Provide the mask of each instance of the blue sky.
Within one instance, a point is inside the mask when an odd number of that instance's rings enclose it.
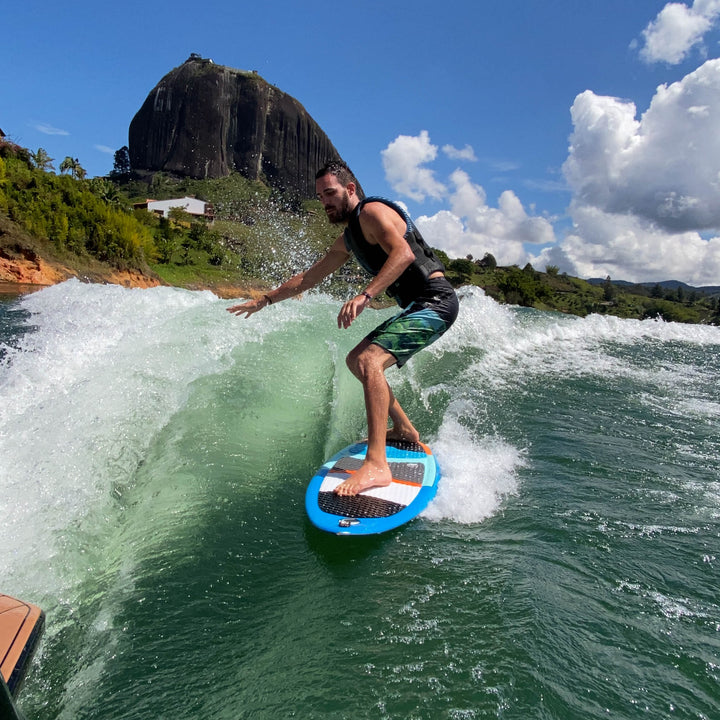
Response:
[[[0,47],[0,126],[11,139],[33,150],[43,146],[58,164],[67,154],[77,158],[91,177],[111,171],[114,151],[126,144],[130,121],[158,80],[194,52],[236,69],[253,70],[304,105],[355,171],[367,192],[403,201],[430,243],[456,257],[492,252],[501,264],[555,265],[573,275],[645,281],[673,278],[699,285],[720,283],[720,0],[699,0],[670,4],[648,0],[496,0],[398,1],[318,4],[294,2],[125,2],[121,4],[39,2],[28,0],[2,9],[4,43]]]

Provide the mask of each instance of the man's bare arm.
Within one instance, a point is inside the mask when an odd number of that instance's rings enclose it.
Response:
[[[414,254],[404,237],[405,222],[395,211],[381,203],[370,203],[364,206],[360,214],[360,221],[364,236],[371,244],[379,244],[387,254],[387,259],[378,273],[367,286],[364,292],[344,304],[338,316],[338,327],[348,328],[355,319],[369,304],[371,299],[382,293],[396,280],[414,260]]]
[[[340,235],[325,255],[308,269],[292,277],[280,286],[264,295],[260,298],[227,308],[228,312],[241,316],[244,314],[248,317],[264,307],[300,294],[316,286],[325,278],[337,270],[347,261],[349,254],[344,244],[343,236]]]

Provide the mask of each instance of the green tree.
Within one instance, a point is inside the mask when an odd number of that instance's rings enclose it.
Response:
[[[89,180],[89,185],[91,192],[104,201],[110,204],[120,204],[121,198],[117,186],[107,178],[97,177]]]
[[[181,206],[174,206],[169,209],[168,214],[169,219],[177,225],[186,226],[190,226],[193,217]]]
[[[46,150],[42,148],[38,148],[37,152],[29,152],[33,163],[36,168],[45,172],[52,170],[54,171],[53,163],[54,159],[50,157]]]
[[[86,177],[86,171],[80,164],[78,159],[70,156],[66,156],[59,167],[61,173],[69,173],[74,178],[82,180]]]
[[[444,251],[437,248],[432,248],[434,253],[443,264],[446,268],[449,267],[451,260],[448,255]]]
[[[490,253],[486,252],[482,259],[476,262],[479,267],[484,268],[491,270],[495,270],[497,266],[497,262],[494,256]]]
[[[605,301],[613,301],[617,294],[615,286],[612,283],[610,276],[607,276],[603,284],[603,296]]]
[[[163,199],[166,197],[174,197],[173,193],[175,192],[175,184],[173,183],[171,178],[161,171],[153,175],[150,185],[151,198]]]
[[[170,221],[166,218],[162,217],[159,222],[155,237],[155,243],[158,253],[158,261],[163,264],[169,264],[175,251],[178,246],[178,233]]]
[[[81,255],[91,254],[120,266],[153,258],[156,252],[151,232],[132,215],[115,208],[99,195],[105,195],[113,189],[105,184],[110,181],[98,179],[80,183],[69,174],[82,176],[84,172],[74,158],[67,158],[63,165],[63,174],[57,175],[45,172],[35,167],[27,150],[24,154],[14,152],[3,157],[0,165],[5,171],[4,181],[0,183],[0,206],[11,219],[37,238],[53,242],[56,246]]]
[[[711,319],[711,323],[715,325],[720,325],[720,300],[716,300],[715,311]]]
[[[74,169],[77,161],[70,156],[66,156],[60,164],[59,169],[61,173],[68,173],[73,174]]]
[[[65,246],[69,235],[69,223],[67,215],[63,212],[57,212],[52,215],[49,231],[50,239],[57,245],[61,247]]]
[[[534,277],[527,272],[514,266],[507,269],[498,282],[498,286],[503,293],[507,302],[531,307],[537,298],[537,284]]]
[[[461,282],[467,282],[472,275],[474,266],[471,260],[465,259],[455,259],[450,262],[448,269],[458,275]]]
[[[129,154],[129,147],[125,146],[116,151],[114,155],[114,162],[113,169],[111,173],[114,176],[126,177],[130,175],[131,171],[131,166]]]

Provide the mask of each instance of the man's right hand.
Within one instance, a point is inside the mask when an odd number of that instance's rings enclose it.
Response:
[[[249,317],[270,303],[266,297],[261,297],[261,298],[233,306],[227,308],[227,311],[233,314],[240,316],[244,315]]]

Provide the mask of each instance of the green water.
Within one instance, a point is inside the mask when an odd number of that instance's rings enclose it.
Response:
[[[390,534],[367,539],[335,538],[313,529],[304,515],[305,484],[326,456],[365,433],[361,390],[344,366],[344,355],[387,312],[363,314],[350,331],[336,329],[337,302],[320,295],[278,305],[244,321],[228,315],[213,295],[164,289],[134,291],[70,282],[0,306],[4,356],[0,367],[2,530],[10,549],[0,574],[0,591],[38,603],[47,611],[47,631],[18,704],[29,719],[442,718],[712,718],[720,716],[720,606],[717,595],[720,518],[720,359],[720,329],[589,317],[585,320],[499,306],[477,292],[463,292],[460,317],[452,332],[389,380],[438,458],[444,475],[438,496],[423,517]]]

